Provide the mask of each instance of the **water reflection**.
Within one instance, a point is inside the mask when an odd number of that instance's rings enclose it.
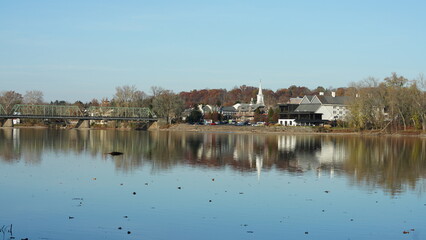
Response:
[[[344,174],[353,180],[353,184],[362,184],[373,188],[380,186],[393,195],[407,189],[417,189],[420,179],[426,178],[426,140],[419,138],[393,138],[338,136],[305,136],[199,133],[155,132],[93,130],[87,131],[73,130],[15,129],[1,129],[0,134],[0,161],[12,164],[21,160],[28,164],[40,164],[44,152],[83,154],[88,154],[106,159],[113,159],[116,169],[127,172],[142,167],[148,163],[154,172],[162,171],[180,164],[209,168],[229,168],[242,172],[253,172],[261,179],[262,172],[274,169],[292,174],[301,174],[307,171],[315,171],[319,177],[325,175],[329,177]],[[105,154],[112,151],[122,151],[125,155],[113,158]]]

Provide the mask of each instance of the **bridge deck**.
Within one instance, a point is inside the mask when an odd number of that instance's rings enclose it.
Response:
[[[54,116],[34,115],[0,115],[0,119],[53,119],[59,119],[80,120],[117,120],[138,121],[155,121],[159,120],[157,118],[141,117],[120,117],[98,116]]]

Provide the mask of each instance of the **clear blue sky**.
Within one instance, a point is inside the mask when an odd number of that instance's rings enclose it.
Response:
[[[293,85],[314,88],[318,86],[347,87],[349,83],[359,81],[370,76],[382,79],[394,72],[411,79],[426,71],[426,1],[282,1],[219,0],[213,1],[160,1],[129,0],[125,1],[90,1],[24,0],[20,1],[0,1],[0,91],[14,90],[23,94],[29,90],[42,90],[46,100],[89,101],[93,98],[112,97],[116,86],[135,85],[138,89],[150,93],[150,86],[161,86],[176,92],[207,88],[231,88],[244,84],[256,87],[261,77],[264,88],[275,90]]]

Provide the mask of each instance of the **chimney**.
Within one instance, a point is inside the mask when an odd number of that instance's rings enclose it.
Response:
[[[335,92],[331,92],[333,98],[334,96],[335,98],[336,94]]]
[[[319,95],[322,96],[324,95],[324,92],[319,92]]]

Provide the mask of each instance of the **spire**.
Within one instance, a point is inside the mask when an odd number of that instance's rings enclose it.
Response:
[[[257,95],[257,100],[256,104],[264,106],[264,99],[262,91],[262,87],[261,82],[260,80],[259,91]]]

